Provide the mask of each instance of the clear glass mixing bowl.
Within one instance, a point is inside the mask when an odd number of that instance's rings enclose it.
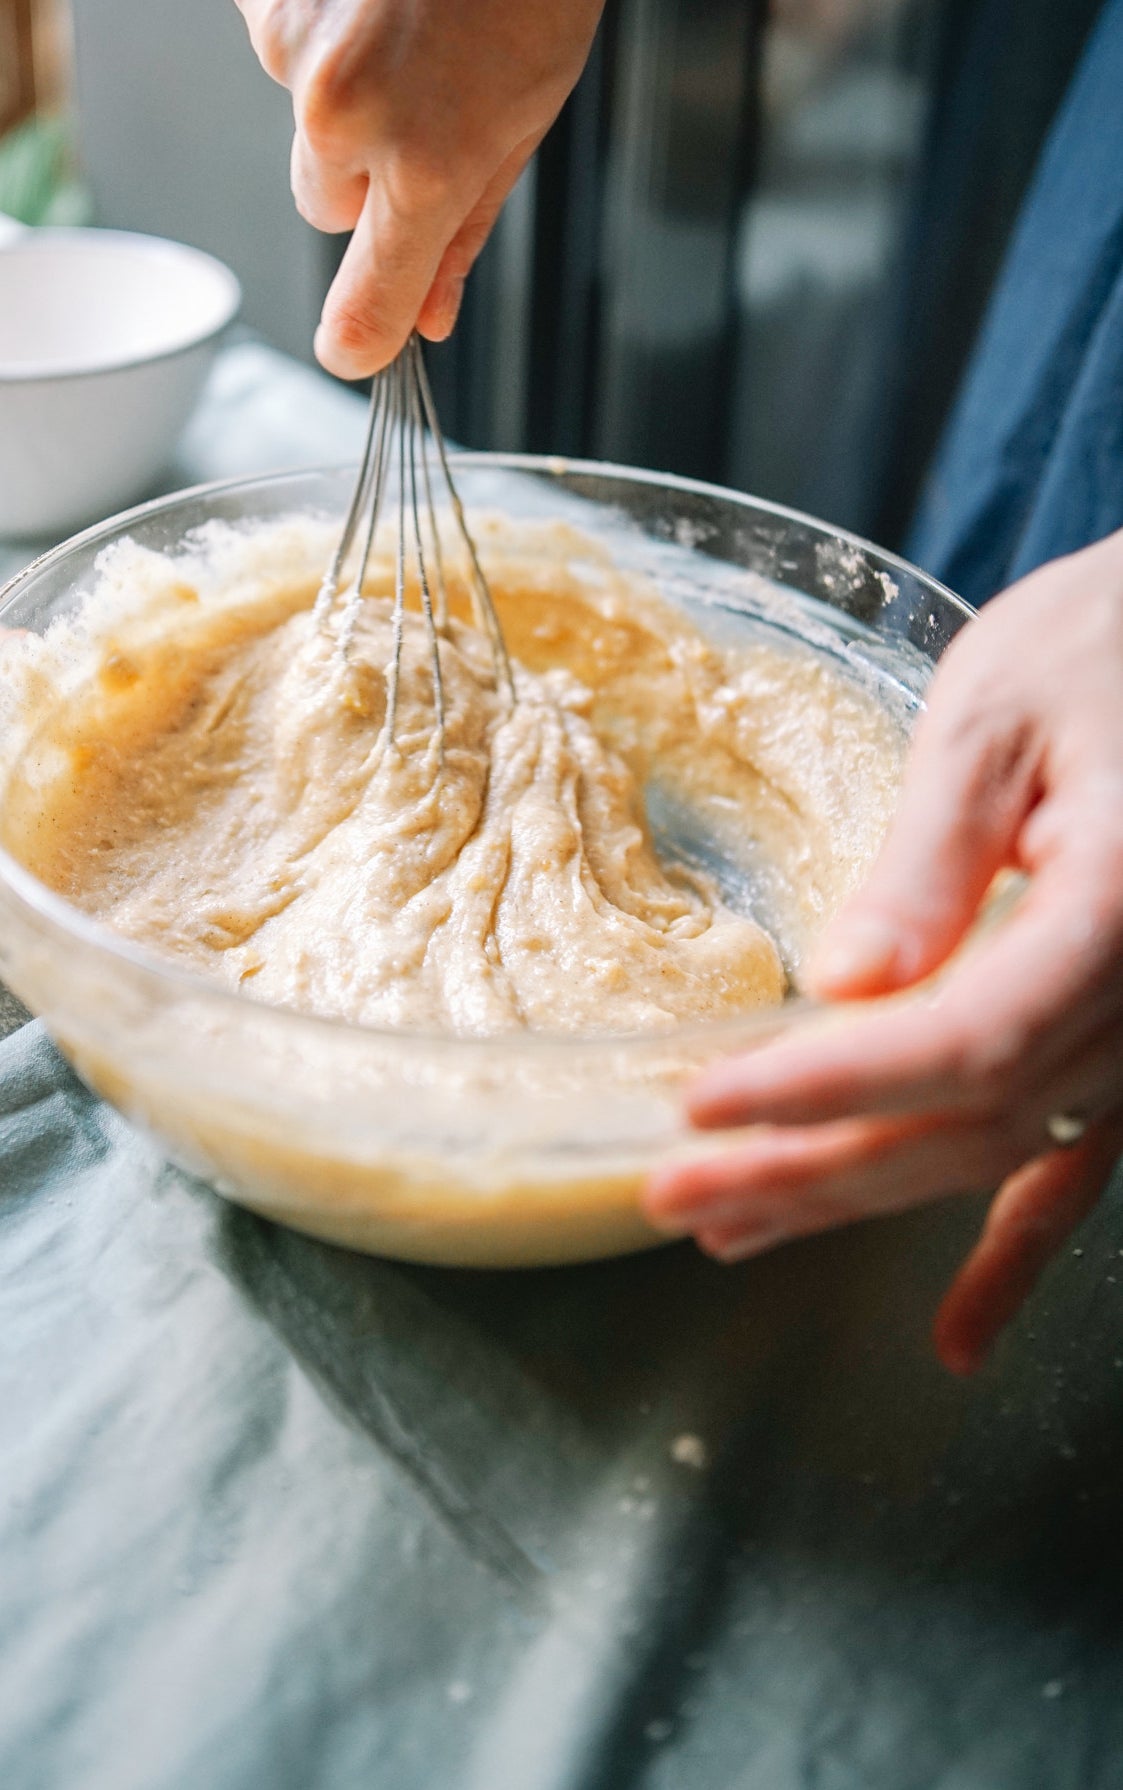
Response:
[[[192,1170],[244,1205],[312,1233],[367,1250],[419,1260],[484,1265],[558,1262],[620,1252],[657,1241],[639,1214],[638,1189],[656,1161],[701,1147],[680,1122],[681,1089],[689,1076],[714,1055],[756,1047],[811,1014],[806,1003],[655,1036],[589,1039],[527,1035],[472,1039],[379,1031],[265,1006],[171,967],[81,914],[0,849],[0,976],[39,1015],[85,1080]],[[972,612],[957,597],[905,562],[798,513],[700,483],[598,464],[501,456],[462,456],[455,465],[467,508],[570,520],[730,639],[748,627],[800,638],[836,660],[909,723],[935,661]],[[344,468],[207,487],[150,503],[82,534],[29,566],[0,595],[0,626],[40,631],[79,602],[102,550],[123,535],[166,552],[204,521],[259,522],[295,512],[342,516],[354,473]]]

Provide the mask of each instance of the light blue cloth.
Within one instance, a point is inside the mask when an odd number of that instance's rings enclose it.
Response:
[[[1042,562],[1092,542],[1123,525],[1123,0],[1107,0],[1046,146],[909,542],[909,555],[977,604]]]

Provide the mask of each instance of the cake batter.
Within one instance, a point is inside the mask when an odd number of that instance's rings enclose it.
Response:
[[[523,1029],[585,1034],[651,1031],[780,1002],[788,979],[776,945],[755,921],[728,908],[705,877],[660,863],[646,825],[642,790],[654,772],[735,848],[739,837],[770,856],[788,893],[788,962],[797,961],[801,939],[857,882],[881,835],[896,783],[901,741],[884,711],[813,655],[768,646],[723,651],[647,588],[617,576],[566,528],[505,530],[488,543],[492,589],[516,667],[517,704],[496,687],[489,649],[468,621],[454,618],[440,648],[446,719],[443,754],[436,743],[428,645],[419,616],[408,615],[395,740],[384,729],[391,626],[387,568],[376,568],[348,650],[311,615],[319,550],[315,525],[292,523],[218,543],[196,567],[134,548],[119,550],[76,628],[33,643],[43,718],[27,761],[35,775],[9,782],[5,827],[10,847],[39,877],[89,913],[152,949],[266,1002],[377,1026],[489,1035]]]

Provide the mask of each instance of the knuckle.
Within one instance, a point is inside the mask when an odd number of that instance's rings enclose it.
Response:
[[[1008,787],[1011,781],[1020,777],[1033,746],[1033,728],[1017,710],[996,703],[993,691],[987,694],[985,684],[972,679],[962,684],[954,700],[933,708],[933,723],[958,758],[972,767],[971,782],[981,797]]]
[[[1032,718],[1012,706],[996,706],[993,694],[969,686],[957,692],[955,701],[931,710],[927,741],[930,768],[938,760],[944,777],[957,791],[960,826],[967,837],[988,838],[1016,823],[1040,778],[1042,746]]]
[[[316,172],[294,158],[291,176],[291,189],[297,211],[304,220],[321,232],[340,232],[354,227],[362,202],[362,195],[339,181],[321,180]]]
[[[266,73],[281,85],[290,86],[294,63],[294,49],[293,36],[287,8],[273,0],[238,0],[254,52]]]
[[[257,56],[265,72],[279,84],[287,85],[291,71],[290,49],[287,35],[273,19],[267,19],[253,32],[252,39]]]
[[[302,131],[313,150],[319,154],[334,156],[359,147],[357,140],[363,132],[362,118],[365,89],[356,60],[343,44],[317,47],[302,71],[297,100],[297,109]],[[369,115],[365,134],[374,136],[377,115],[373,106],[368,106]]]
[[[302,89],[298,106],[298,115],[301,133],[314,156],[332,160],[338,159],[350,144],[353,133],[352,120],[348,113],[336,105],[314,76]]]
[[[1036,1028],[1029,1022],[1008,1020],[1001,1024],[995,1023],[984,1032],[961,1037],[956,1059],[961,1083],[973,1108],[989,1115],[1000,1115],[1007,1112],[1020,1095],[1028,1079],[1027,1067],[1037,1038]]]
[[[989,1022],[985,1030],[979,1024],[978,1015],[967,1009],[961,1000],[944,1007],[938,1026],[934,1025],[926,1050],[926,1081],[933,1091],[931,1102],[935,1110],[945,1103],[948,1110],[983,1116],[993,1112],[1003,1104],[1008,1072],[1018,1053],[1009,1033]]]
[[[418,216],[444,211],[449,204],[455,185],[453,174],[444,159],[419,146],[412,145],[402,148],[386,162],[380,183],[387,212],[394,223],[405,226]]]
[[[296,209],[301,218],[315,229],[324,232],[330,232],[334,226],[327,214],[327,209],[315,188],[301,179],[294,178],[292,185],[292,193]]]

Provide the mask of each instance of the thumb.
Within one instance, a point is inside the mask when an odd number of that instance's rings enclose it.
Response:
[[[964,937],[996,873],[1016,860],[1018,835],[1035,798],[1036,768],[1020,729],[1011,737],[1009,722],[991,720],[957,701],[928,712],[918,728],[896,818],[866,886],[842,909],[815,951],[805,977],[812,992],[827,998],[854,998],[887,993],[913,983],[937,968]]]

